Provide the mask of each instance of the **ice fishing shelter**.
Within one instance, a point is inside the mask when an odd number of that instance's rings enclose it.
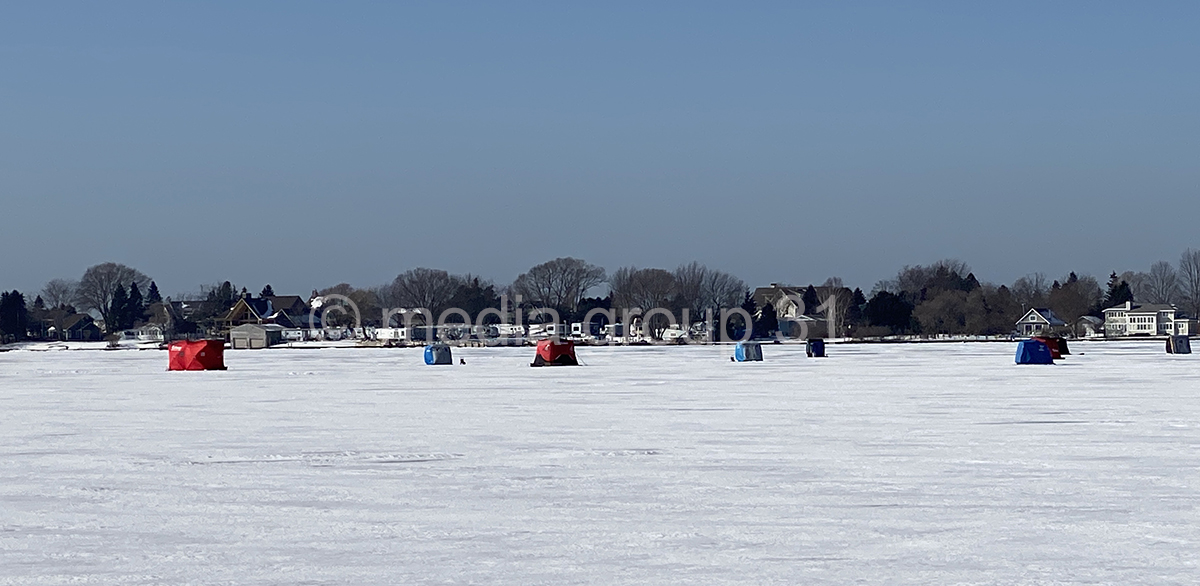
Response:
[[[1050,336],[1036,336],[1031,339],[1044,343],[1049,349],[1054,360],[1060,359],[1065,355],[1069,355],[1070,353],[1065,339],[1060,337]]]
[[[424,360],[426,365],[441,365],[452,364],[452,355],[451,348],[445,344],[432,344],[425,346],[424,352]]]
[[[1173,335],[1168,337],[1166,344],[1166,352],[1169,354],[1191,354],[1190,341],[1187,335]]]
[[[758,342],[738,342],[735,347],[734,358],[737,362],[758,361],[763,361],[763,356],[761,346]]]
[[[806,353],[808,357],[825,357],[825,343],[823,339],[815,338],[806,341]]]
[[[573,342],[569,340],[544,339],[537,343],[535,359],[530,365],[535,367],[548,366],[578,365]]]
[[[174,371],[226,370],[223,360],[224,341],[220,340],[198,340],[196,341],[176,341],[171,343],[168,348],[169,354],[169,370]]]
[[[1053,364],[1053,356],[1050,347],[1045,343],[1036,339],[1031,339],[1019,342],[1017,347],[1015,359],[1017,364]]]

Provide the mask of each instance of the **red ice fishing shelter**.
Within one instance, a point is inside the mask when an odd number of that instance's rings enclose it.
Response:
[[[171,342],[169,346],[169,370],[225,370],[223,359],[224,342],[220,340],[198,340],[196,341],[181,341]]]
[[[574,343],[569,340],[561,340],[557,341],[550,339],[538,341],[536,355],[534,361],[530,366],[547,366],[578,365],[574,349]]]
[[[1043,342],[1050,350],[1054,360],[1062,359],[1063,355],[1069,355],[1070,353],[1068,349],[1066,340],[1060,337],[1052,336],[1036,336],[1031,339]]]

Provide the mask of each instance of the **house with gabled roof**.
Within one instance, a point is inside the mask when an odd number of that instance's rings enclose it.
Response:
[[[60,322],[61,326],[55,332],[59,340],[70,341],[99,341],[103,339],[101,329],[90,315],[82,313],[68,314]]]
[[[1016,323],[1016,330],[1018,334],[1025,336],[1043,335],[1052,334],[1068,325],[1048,308],[1030,308]]]
[[[308,308],[299,296],[274,296],[254,299],[249,293],[239,298],[232,308],[220,319],[223,329],[228,330],[241,325],[253,324],[257,325],[274,324],[289,328],[306,327],[308,320]],[[277,301],[284,307],[276,306]]]
[[[1190,335],[1189,320],[1178,315],[1176,306],[1168,304],[1140,304],[1129,301],[1121,305],[1105,309],[1105,337],[1149,336]]]

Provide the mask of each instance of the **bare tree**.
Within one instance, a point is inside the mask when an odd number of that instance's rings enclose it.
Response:
[[[821,307],[825,308],[824,315],[836,336],[842,335],[844,329],[845,317],[849,309],[853,295],[853,291],[845,287],[840,277],[829,277],[817,292]]]
[[[79,282],[65,279],[53,279],[45,284],[41,292],[41,295],[47,307],[54,308],[75,304]]]
[[[638,269],[634,267],[623,267],[614,273],[610,283],[612,290],[614,306],[624,308],[638,308],[647,310],[667,306],[676,294],[674,274],[662,269]]]
[[[1147,302],[1149,295],[1149,285],[1150,277],[1148,273],[1140,272],[1126,271],[1120,275],[1120,279],[1127,283],[1133,296],[1134,301],[1139,302]]]
[[[424,268],[415,268],[398,275],[390,286],[385,297],[387,301],[404,308],[415,309],[424,308],[429,310],[435,320],[448,307],[450,302],[462,285],[461,281],[444,270]]]
[[[1095,278],[1088,275],[1078,276],[1072,272],[1062,280],[1059,287],[1052,289],[1047,298],[1047,305],[1059,317],[1068,323],[1072,323],[1079,318],[1098,306],[1103,295],[1098,282]]]
[[[1046,277],[1043,273],[1032,273],[1016,280],[1011,288],[1011,292],[1014,300],[1021,305],[1022,311],[1026,311],[1031,308],[1044,307],[1048,302],[1049,288]]]
[[[711,309],[715,312],[722,308],[736,307],[741,303],[746,287],[745,283],[728,273],[711,269],[698,262],[691,262],[677,268],[673,273],[675,294],[673,301],[677,309],[688,309],[690,321],[700,321],[704,319],[705,310]]]
[[[1177,302],[1179,297],[1179,280],[1175,268],[1167,261],[1158,261],[1152,265],[1146,281],[1145,301],[1156,304],[1173,304]]]
[[[553,308],[564,313],[574,312],[580,300],[589,290],[605,281],[606,274],[603,268],[588,263],[582,260],[567,257],[552,260],[533,267],[527,272],[518,276],[511,287],[512,291],[523,296],[525,302],[542,307]]]
[[[675,301],[680,309],[688,309],[693,319],[703,313],[704,304],[704,286],[710,271],[702,264],[694,261],[688,264],[680,265],[673,273],[675,284]]]
[[[128,288],[131,284],[136,283],[140,289],[145,289],[149,282],[149,278],[139,271],[122,264],[109,262],[93,266],[86,270],[77,287],[77,301],[82,309],[97,311],[105,322],[107,330],[115,325],[112,303],[113,297],[118,285]]]
[[[731,274],[713,269],[706,277],[702,291],[703,303],[702,310],[711,309],[715,312],[723,308],[732,308],[740,306],[744,295],[748,288],[745,282]]]
[[[1178,275],[1181,292],[1181,301],[1185,310],[1191,318],[1200,317],[1200,250],[1187,249],[1182,254],[1179,263]]]
[[[671,301],[676,295],[676,281],[672,273],[662,269],[638,269],[634,267],[623,267],[615,272],[610,282],[612,289],[614,307],[626,309],[640,309],[647,312],[654,309],[667,308]],[[653,337],[660,338],[667,325],[666,315],[654,315],[648,324]]]

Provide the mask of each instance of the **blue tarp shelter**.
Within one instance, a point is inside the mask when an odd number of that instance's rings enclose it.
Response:
[[[1182,335],[1174,335],[1167,338],[1166,350],[1168,354],[1191,354],[1190,341],[1188,336]]]
[[[825,357],[825,344],[823,339],[809,339],[806,343],[806,353],[808,357]]]
[[[1025,340],[1018,343],[1015,359],[1017,364],[1053,364],[1053,358],[1050,348],[1043,342],[1036,340]]]
[[[452,364],[452,355],[450,347],[444,344],[433,344],[425,347],[424,354],[424,360],[427,365],[437,365]]]
[[[756,361],[762,361],[763,357],[760,343],[755,342],[738,342],[735,347],[734,358],[737,362]]]

